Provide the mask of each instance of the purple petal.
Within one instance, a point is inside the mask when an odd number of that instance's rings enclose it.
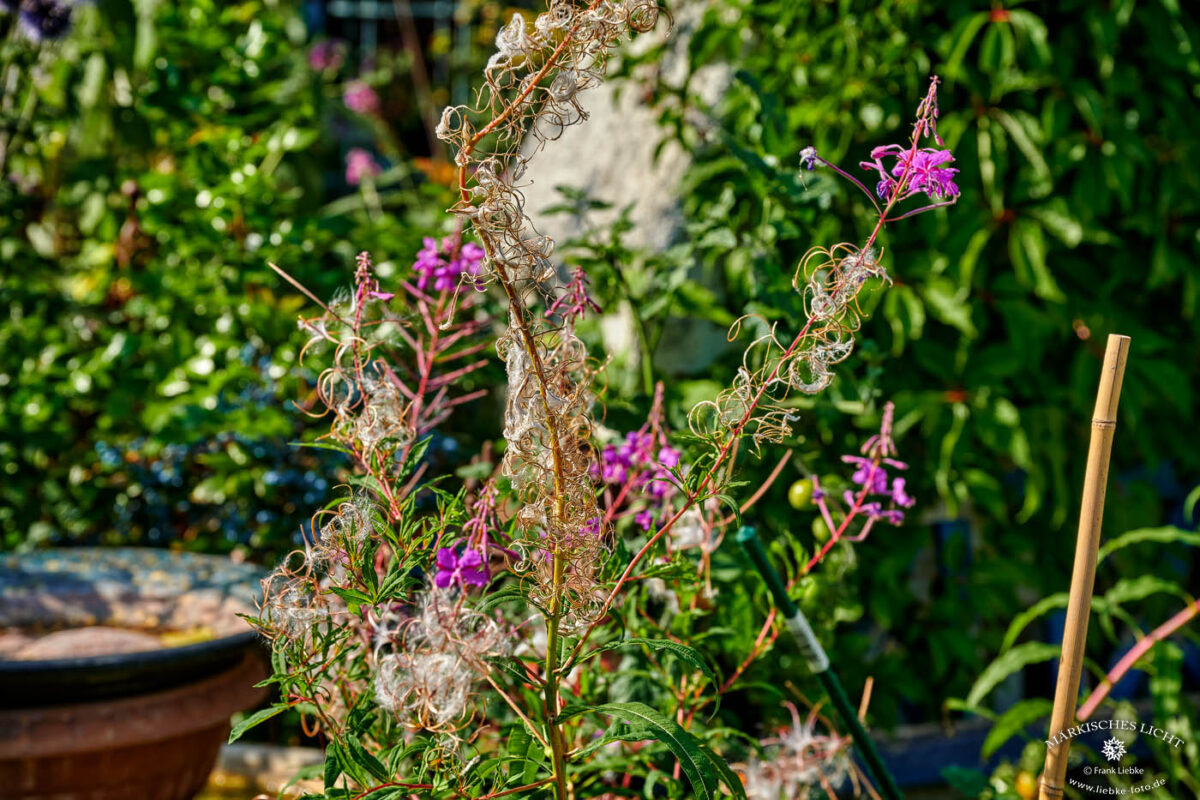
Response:
[[[463,582],[469,584],[476,586],[483,586],[487,584],[488,578],[486,571],[479,569],[464,569],[459,573]]]
[[[468,569],[472,569],[477,568],[482,565],[483,561],[481,554],[477,551],[472,549],[466,549],[458,559],[458,564],[459,568]]]
[[[946,162],[954,160],[951,151],[947,150],[942,150],[926,154],[924,162],[926,166],[933,167]]]
[[[437,553],[436,560],[440,570],[454,571],[458,564],[458,558],[452,548],[440,548]]]
[[[439,571],[435,577],[435,584],[440,588],[446,588],[450,585],[454,578],[454,573],[451,571]]]

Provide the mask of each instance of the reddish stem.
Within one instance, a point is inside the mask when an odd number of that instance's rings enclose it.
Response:
[[[1200,599],[1179,612],[1138,642],[1114,667],[1105,677],[1080,708],[1077,716],[1080,721],[1086,721],[1115,686],[1124,676],[1154,645],[1170,636],[1200,613]]]

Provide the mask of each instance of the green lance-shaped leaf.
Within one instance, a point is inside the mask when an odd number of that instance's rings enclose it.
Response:
[[[1126,578],[1119,581],[1105,593],[1104,598],[1108,603],[1115,605],[1138,601],[1157,593],[1165,593],[1181,597],[1185,600],[1189,599],[1187,592],[1176,582],[1153,575],[1143,575],[1136,578]]]
[[[715,684],[716,678],[703,656],[695,649],[683,644],[671,640],[634,637],[607,643],[595,649],[586,655],[582,661],[602,652],[614,650],[629,645],[642,645],[654,650],[670,652],[681,660],[703,673],[708,680]]]
[[[1044,598],[1015,617],[1011,623],[1005,635],[1000,648],[1001,653],[1008,651],[1013,645],[1020,634],[1032,621],[1052,610],[1066,607],[1068,602],[1068,596],[1066,592],[1060,592]]]
[[[992,754],[1014,736],[1019,734],[1030,725],[1045,716],[1049,715],[1052,709],[1052,702],[1045,698],[1035,698],[1016,703],[995,721],[982,746],[981,754],[984,759],[990,758]]]
[[[698,797],[704,800],[712,800],[721,796],[720,785],[724,784],[736,798],[747,799],[741,782],[720,756],[676,722],[649,706],[641,703],[628,702],[624,703],[610,703],[592,707],[570,709],[563,715],[563,719],[589,712],[615,716],[632,725],[644,728],[648,736],[666,745],[679,762]]]
[[[1175,527],[1165,526],[1166,527],[1137,529],[1126,533],[1106,543],[1099,549],[1098,562],[1102,562],[1114,552],[1130,545],[1145,542],[1153,542],[1163,544],[1180,542],[1193,546],[1200,546],[1200,533],[1189,532]]]
[[[970,706],[979,706],[981,701],[1001,682],[1010,675],[1030,664],[1048,660],[1060,655],[1061,650],[1059,646],[1040,642],[1027,642],[1012,648],[991,663],[978,678],[969,693],[965,703]]]
[[[232,743],[236,741],[250,729],[267,720],[285,711],[289,706],[286,704],[277,704],[268,708],[260,710],[249,716],[244,719],[232,728],[228,739],[228,743]]]

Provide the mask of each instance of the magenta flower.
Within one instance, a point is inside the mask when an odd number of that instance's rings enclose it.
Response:
[[[869,160],[859,162],[862,168],[876,173],[879,179],[873,193],[858,178],[821,157],[813,147],[806,147],[800,151],[801,169],[813,170],[818,165],[829,168],[858,187],[870,200],[880,214],[883,222],[895,221],[956,202],[961,193],[954,179],[959,170],[948,165],[955,160],[936,129],[938,115],[937,96],[938,78],[931,79],[927,94],[918,108],[910,146],[894,144],[877,147],[870,152]],[[935,202],[928,205],[896,215],[890,213],[894,204],[922,193]],[[930,137],[936,146],[917,147],[923,137]],[[885,163],[885,159],[893,159],[893,163]],[[883,207],[877,199],[885,201]]]
[[[624,463],[628,466],[632,466],[653,461],[653,454],[654,438],[652,434],[632,431],[626,434],[626,440],[619,448],[618,452]]]
[[[353,80],[346,85],[343,95],[343,101],[347,107],[359,114],[370,115],[377,113],[380,108],[380,100],[373,88],[361,80]]]
[[[360,184],[364,177],[370,176],[374,177],[381,173],[381,169],[369,152],[361,148],[351,148],[346,154],[346,170],[345,175],[348,185],[356,186]]]
[[[858,456],[844,455],[841,460],[857,467],[855,473],[851,476],[851,481],[868,490],[871,494],[882,494],[887,492],[887,478],[886,471],[879,465],[870,459]]]
[[[436,554],[437,570],[434,583],[440,588],[446,588],[452,585],[463,586],[467,584],[483,586],[487,583],[488,577],[482,556],[477,550],[465,549],[460,557],[452,548],[440,548]]]
[[[846,455],[841,458],[844,462],[855,465],[857,469],[850,479],[860,488],[854,492],[848,491],[844,494],[851,507],[862,497],[872,496],[886,498],[891,507],[884,509],[881,501],[864,502],[858,509],[872,519],[882,519],[898,526],[903,520],[903,514],[896,506],[907,508],[914,506],[916,501],[905,492],[906,480],[898,476],[889,483],[884,464],[899,470],[907,470],[907,464],[891,457],[897,453],[892,436],[894,405],[890,402],[885,404],[880,431],[868,438],[861,448],[862,456]]]
[[[624,459],[620,454],[617,447],[613,445],[606,445],[601,453],[599,472],[603,481],[610,484],[623,484],[628,477],[627,465]]]
[[[680,462],[681,452],[669,446],[664,446],[659,450],[658,457],[659,464],[668,469],[674,469]]]
[[[424,248],[418,252],[413,268],[418,274],[417,287],[424,292],[431,281],[436,292],[453,290],[464,274],[473,277],[477,276],[486,254],[484,250],[475,243],[469,242],[460,245],[455,237],[449,235],[440,242],[431,237],[424,237]]]
[[[644,531],[649,531],[654,524],[655,516],[651,509],[645,509],[635,515],[634,520]]]
[[[915,499],[905,493],[905,479],[897,477],[893,480],[890,494],[895,504],[906,508],[911,507],[915,504]]]
[[[953,178],[959,169],[943,166],[954,160],[950,151],[931,148],[923,148],[914,151],[895,144],[875,148],[870,155],[871,160],[859,163],[863,169],[876,171],[881,178],[876,187],[876,194],[882,199],[889,198],[899,185],[904,184],[904,194],[896,199],[901,200],[923,191],[933,200],[939,200],[956,197],[961,193]],[[889,171],[883,161],[887,158],[894,158],[895,162]]]

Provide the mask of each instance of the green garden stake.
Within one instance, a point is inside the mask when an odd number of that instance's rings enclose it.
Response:
[[[765,582],[777,606],[784,616],[786,624],[796,640],[803,656],[823,687],[863,757],[871,774],[888,800],[904,800],[894,778],[883,763],[874,743],[862,725],[826,655],[802,612],[789,598],[784,583],[769,561],[766,552],[753,527],[744,525],[738,530],[737,538]]]

